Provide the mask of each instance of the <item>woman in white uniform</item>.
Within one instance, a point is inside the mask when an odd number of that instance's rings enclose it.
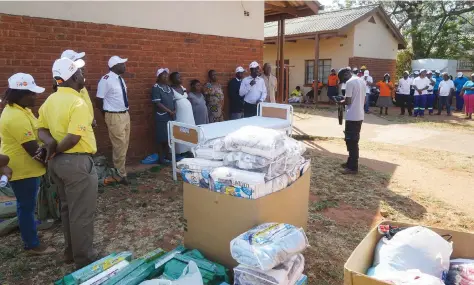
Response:
[[[190,101],[188,100],[188,96],[186,90],[182,85],[180,74],[178,72],[174,72],[170,74],[171,85],[173,92],[173,96],[175,101],[176,111],[176,119],[175,121],[188,124],[195,125],[195,123],[192,106]],[[180,144],[176,144],[176,153],[178,154],[185,153],[190,151],[190,147]]]

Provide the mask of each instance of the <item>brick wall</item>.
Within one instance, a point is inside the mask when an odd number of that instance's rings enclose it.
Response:
[[[24,72],[32,74],[39,85],[47,88],[45,95],[38,97],[38,107],[51,92],[52,81],[51,68],[53,63],[66,48],[86,52],[86,65],[85,69],[86,85],[94,102],[98,82],[102,75],[108,72],[107,61],[111,56],[116,55],[128,58],[127,71],[124,77],[128,87],[132,125],[131,134],[131,143],[128,155],[131,160],[141,159],[147,154],[155,151],[152,106],[150,100],[150,90],[155,81],[157,67],[167,67],[182,74],[185,87],[189,88],[189,81],[196,78],[205,82],[209,68],[218,71],[220,82],[225,88],[229,79],[233,77],[236,66],[241,65],[246,68],[250,62],[256,60],[260,62],[263,60],[263,41],[146,29],[109,25],[38,18],[0,14],[0,92],[6,89],[8,77],[17,72]],[[96,109],[96,115],[99,126],[95,131],[100,153],[110,154],[111,147],[106,128],[100,113]]]
[[[360,67],[364,64],[370,72],[370,74],[373,78],[375,83],[377,81],[382,80],[385,73],[389,73],[393,82],[397,81],[396,74],[396,60],[386,59],[367,58],[359,57],[350,57],[349,60],[349,66],[354,67]]]

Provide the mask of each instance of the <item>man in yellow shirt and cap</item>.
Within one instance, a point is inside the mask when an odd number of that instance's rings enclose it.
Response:
[[[66,248],[64,254],[66,264],[74,262],[78,268],[86,266],[97,259],[98,254],[93,248],[93,227],[96,209],[98,186],[98,179],[92,156],[97,150],[95,137],[92,128],[93,117],[86,103],[81,97],[80,92],[84,87],[84,79],[81,68],[86,64],[81,59],[74,61],[68,58],[62,58],[55,61],[52,69],[53,77],[58,85],[58,90],[49,96],[39,110],[39,137],[47,148],[48,171],[57,187],[61,203],[61,216]]]

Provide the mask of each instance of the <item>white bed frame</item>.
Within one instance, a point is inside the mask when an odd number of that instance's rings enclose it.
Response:
[[[178,143],[192,147],[196,146],[205,142],[204,130],[200,126],[187,124],[174,121],[168,121],[168,132],[169,144],[172,156],[173,179],[177,181],[176,155],[175,153],[176,143]],[[287,104],[265,103],[259,103],[257,111],[257,116],[283,119],[289,122],[288,127],[284,128],[287,134],[291,137],[293,124],[293,106]],[[210,125],[217,124],[217,123],[206,124],[206,128]]]

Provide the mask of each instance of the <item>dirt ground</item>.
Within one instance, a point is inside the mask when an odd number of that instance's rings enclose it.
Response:
[[[312,171],[309,220],[307,233],[311,246],[305,251],[306,262],[305,271],[310,280],[309,284],[342,284],[344,264],[351,252],[374,224],[383,219],[412,222],[434,226],[465,231],[474,231],[474,214],[471,200],[463,201],[472,196],[474,161],[472,156],[435,150],[411,148],[395,145],[361,141],[361,170],[358,176],[343,176],[339,174],[340,165],[346,157],[345,145],[341,139],[309,138],[305,142],[309,148],[307,154],[312,160]],[[130,250],[139,256],[158,247],[169,250],[182,243],[182,185],[172,181],[169,168],[156,168],[139,173],[131,186],[106,187],[99,197],[95,244],[98,249],[105,253],[115,251]],[[61,262],[63,243],[60,225],[41,232],[41,240],[59,250],[56,255],[48,257],[28,257],[23,253],[18,231],[0,239],[0,284],[48,284],[73,270],[73,266],[66,266]]]

